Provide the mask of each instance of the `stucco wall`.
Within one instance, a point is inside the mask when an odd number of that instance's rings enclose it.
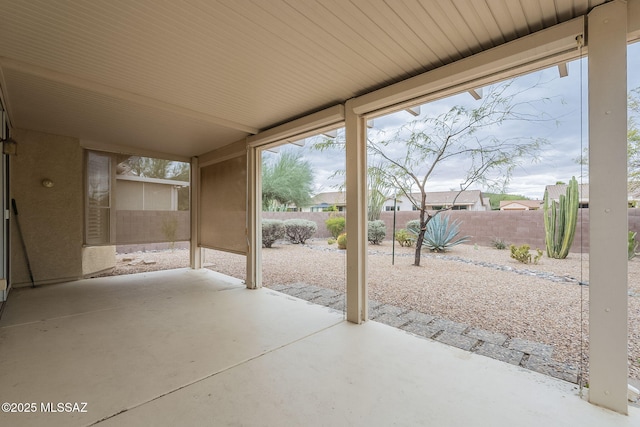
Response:
[[[26,244],[30,262],[36,283],[50,283],[82,277],[83,207],[83,195],[82,150],[77,139],[30,131],[16,130],[11,134],[18,143],[18,154],[10,159],[10,177],[11,197],[16,199],[19,215],[19,220]],[[15,218],[11,220],[11,279],[14,286],[30,283],[24,256],[17,231]],[[45,188],[41,183],[44,178],[51,179],[55,185],[51,188]]]

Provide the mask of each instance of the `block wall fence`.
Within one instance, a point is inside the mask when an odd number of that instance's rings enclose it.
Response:
[[[543,211],[536,211],[491,211],[483,212],[461,211],[451,211],[443,213],[461,221],[461,234],[471,236],[470,243],[488,247],[492,240],[497,238],[516,245],[528,244],[533,248],[545,249]],[[167,238],[163,232],[163,224],[174,219],[178,222],[176,242],[189,241],[189,211],[117,211],[117,246],[166,242]],[[318,229],[313,238],[325,239],[332,237],[325,226],[325,220],[330,217],[328,212],[262,212],[264,219],[279,219],[283,220],[296,218],[310,220],[317,223]],[[579,209],[576,234],[571,252],[589,251],[589,209]],[[412,211],[398,211],[396,215],[396,229],[405,228],[407,221],[419,218],[417,213]],[[640,233],[640,209],[628,209],[629,230]],[[385,222],[387,230],[387,239],[391,239],[393,227],[393,212],[381,212],[381,219]]]
[[[492,240],[498,238],[508,243],[517,245],[528,244],[533,248],[545,249],[545,238],[543,210],[534,211],[489,211],[483,212],[461,211],[451,211],[443,213],[461,221],[460,229],[462,235],[467,235],[471,237],[470,243],[488,247]],[[318,224],[318,230],[314,238],[327,238],[331,237],[324,224],[330,213],[326,212],[263,212],[263,218],[286,220],[296,218],[311,220]],[[589,251],[589,209],[580,209],[578,213],[578,222],[575,237],[571,252]],[[398,211],[396,215],[396,229],[404,228],[409,220],[418,219],[418,212],[408,211]],[[629,230],[640,233],[640,209],[628,209],[628,218]],[[381,212],[381,219],[385,222],[387,229],[387,240],[392,236],[393,224],[393,212]]]

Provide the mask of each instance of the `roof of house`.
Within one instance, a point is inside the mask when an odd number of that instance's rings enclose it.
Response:
[[[500,209],[507,208],[511,207],[509,206],[513,204],[512,208],[516,205],[521,205],[519,206],[527,207],[531,209],[540,208],[542,201],[540,200],[530,200],[523,199],[519,200],[504,200],[500,201]]]
[[[560,195],[566,195],[567,185],[565,184],[556,184],[554,185],[547,185],[545,188],[545,192],[548,192],[549,199],[558,201]],[[578,184],[579,196],[579,202],[589,202],[589,184]]]
[[[480,190],[467,190],[465,191],[452,191],[430,192],[426,192],[426,199],[427,205],[451,205],[455,201],[455,205],[471,205],[476,203],[479,201],[484,205],[484,199],[482,198],[482,194]],[[414,199],[419,201],[421,196],[420,193],[413,193],[412,196]]]
[[[311,206],[330,206],[334,205],[339,206],[346,206],[346,192],[342,191],[338,191],[336,192],[328,192],[320,193],[313,197],[311,201]]]
[[[132,175],[116,175],[117,180],[142,182],[158,184],[171,185],[183,187],[187,187],[191,184],[187,181],[174,180],[168,179],[164,179],[145,177],[138,176]]]

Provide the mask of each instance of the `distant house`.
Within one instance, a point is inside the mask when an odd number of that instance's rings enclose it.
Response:
[[[320,193],[312,198],[310,206],[301,209],[302,211],[311,212],[321,212],[329,210],[332,206],[336,207],[338,211],[346,211],[346,193],[343,191],[339,191],[337,192],[328,192]]]
[[[548,194],[549,202],[554,201],[559,201],[560,195],[566,195],[567,185],[565,184],[557,184],[553,185],[547,185],[545,188],[545,194]],[[589,184],[578,184],[579,196],[579,208],[589,208]]]
[[[461,193],[456,191],[430,192],[426,193],[427,205],[427,210],[434,210],[447,209],[458,210],[481,211],[490,210],[489,199],[483,198],[480,190],[468,190]],[[326,192],[319,194],[312,198],[312,202],[310,206],[302,209],[302,211],[313,212],[320,212],[325,211],[334,206],[340,211],[346,211],[346,192]],[[395,204],[397,211],[406,211],[417,210],[406,196],[399,196]],[[394,200],[392,198],[387,200],[383,206],[384,211],[394,211]],[[411,194],[416,200],[420,200],[420,193]]]
[[[469,190],[461,192],[457,191],[426,192],[426,206],[427,210],[434,210],[449,209],[456,210],[485,211],[490,210],[490,207],[488,198],[483,198],[481,190]],[[402,196],[397,199],[396,207],[396,211],[418,210],[406,196]],[[393,211],[394,199],[389,199],[384,206],[384,210],[389,211]],[[413,200],[419,201],[421,197],[419,193],[412,193]]]
[[[541,208],[543,202],[540,200],[526,200],[504,200],[500,201],[500,207],[499,209],[504,211],[507,210],[511,211],[516,210],[537,210]]]
[[[189,186],[189,182],[164,179],[142,177],[131,175],[116,175],[116,189],[115,194],[117,210],[163,210],[174,211],[178,210],[178,189]]]

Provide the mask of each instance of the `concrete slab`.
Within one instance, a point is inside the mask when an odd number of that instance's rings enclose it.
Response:
[[[291,299],[277,292],[267,290],[249,291],[239,282],[219,282],[212,272],[184,270],[105,279],[94,279],[21,291],[19,303],[10,299],[5,318],[1,320],[0,397],[12,402],[88,402],[88,414],[0,414],[0,425],[84,425],[125,410],[254,358],[342,321],[342,316],[326,308]]]
[[[369,322],[360,326],[342,323],[192,385],[105,420],[100,426],[247,425],[273,426],[290,425],[323,425],[384,426],[388,425],[479,426],[614,426],[632,426],[640,413],[627,417],[593,406],[578,398],[576,388],[564,382],[431,341],[414,339],[398,330],[376,322]]]
[[[344,322],[341,313],[266,289],[250,291],[236,280],[205,271],[179,270],[111,278],[95,279],[25,290],[9,300],[6,315],[0,322],[0,395],[5,402],[33,402],[37,404],[87,403],[84,413],[43,413],[39,405],[36,413],[0,413],[0,426],[99,426],[302,425],[406,425],[575,426],[631,426],[640,423],[640,410],[632,407],[629,418],[598,408],[577,397],[577,388],[572,384],[432,341],[422,339],[374,321],[357,326]]]

